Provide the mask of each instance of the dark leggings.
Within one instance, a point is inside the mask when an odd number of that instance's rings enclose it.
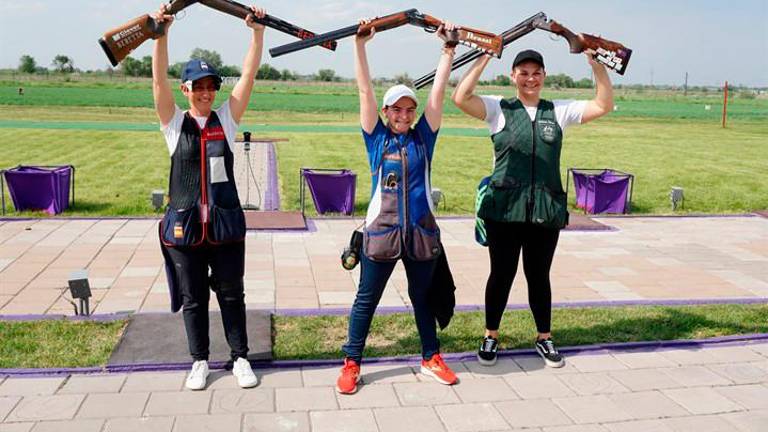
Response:
[[[523,255],[523,267],[528,287],[529,304],[539,333],[549,333],[551,318],[551,289],[549,274],[559,235],[559,230],[544,228],[532,224],[485,221],[486,226],[491,268],[485,293],[486,326],[487,330],[498,330],[508,299],[515,275],[521,250]]]

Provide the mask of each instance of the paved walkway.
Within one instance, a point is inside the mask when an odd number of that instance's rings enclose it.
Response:
[[[22,431],[83,432],[152,431],[156,432],[237,431],[371,432],[446,431],[457,432],[522,430],[540,432],[626,432],[672,431],[718,432],[741,431],[764,432],[768,430],[768,343],[686,350],[602,353],[569,357],[564,369],[544,369],[539,357],[519,356],[501,359],[494,367],[480,367],[475,360],[451,364],[461,378],[457,386],[442,386],[414,372],[412,365],[374,365],[362,367],[364,384],[356,395],[342,397],[333,390],[337,368],[307,368],[257,370],[263,381],[255,389],[243,390],[236,387],[232,375],[222,371],[214,373],[206,390],[198,392],[183,391],[184,373],[143,373],[37,378],[0,378],[0,432]]]
[[[768,218],[755,217],[603,218],[597,220],[612,227],[614,231],[562,233],[552,272],[554,302],[746,298],[768,298]],[[158,244],[156,219],[42,219],[22,221],[0,221],[0,315],[37,314],[72,314],[72,306],[63,298],[70,271],[87,267],[94,296],[91,310],[97,313],[125,311],[169,311],[169,300]],[[247,240],[246,275],[246,300],[249,308],[279,309],[349,307],[354,300],[359,269],[349,273],[340,267],[339,256],[358,220],[347,219],[314,219],[315,232],[249,232]],[[473,241],[472,220],[448,218],[439,220],[447,253],[457,285],[457,304],[462,305],[481,305],[488,269],[487,251]],[[399,264],[382,299],[382,306],[405,306],[409,303],[404,272]],[[510,299],[512,304],[525,304],[527,297],[524,279],[519,271]]]

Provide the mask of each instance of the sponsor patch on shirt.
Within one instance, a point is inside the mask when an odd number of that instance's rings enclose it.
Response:
[[[222,127],[218,126],[219,127],[213,127],[203,130],[203,138],[206,140],[224,140],[226,137],[224,131]]]

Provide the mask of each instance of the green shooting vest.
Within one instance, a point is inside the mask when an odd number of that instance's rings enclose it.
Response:
[[[551,101],[540,100],[534,122],[532,122],[522,103],[516,98],[500,101],[501,109],[505,119],[505,128],[491,137],[495,153],[495,164],[488,189],[478,211],[478,215],[481,219],[502,222],[518,222],[529,223],[554,229],[562,229],[568,224],[567,198],[562,186],[559,163],[562,144],[562,130],[556,120],[554,105]]]

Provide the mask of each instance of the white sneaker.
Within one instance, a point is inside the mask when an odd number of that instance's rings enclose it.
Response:
[[[204,360],[194,362],[185,383],[186,388],[193,390],[203,390],[206,386],[207,379],[209,372],[208,362]]]
[[[237,380],[238,385],[242,388],[249,388],[257,386],[260,383],[253,371],[250,364],[247,359],[240,357],[234,362],[232,371]]]

